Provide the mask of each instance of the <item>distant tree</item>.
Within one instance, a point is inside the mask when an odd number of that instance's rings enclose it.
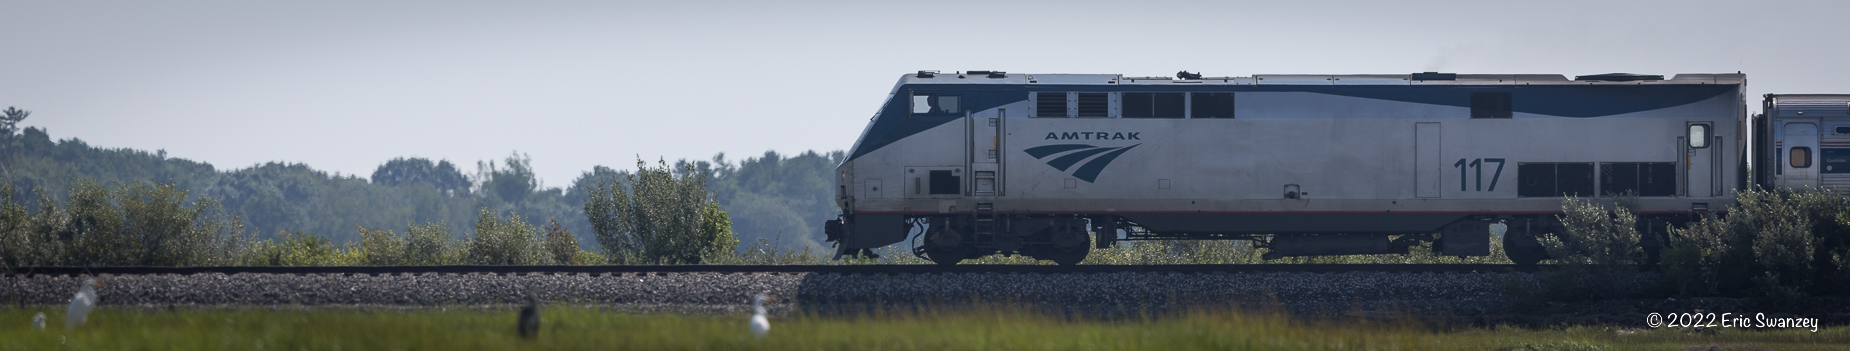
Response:
[[[715,157],[713,188],[719,201],[734,218],[734,228],[742,242],[754,242],[760,239],[778,238],[780,246],[793,249],[808,246],[819,247],[824,240],[821,223],[836,216],[840,212],[832,199],[834,192],[834,169],[845,159],[845,152],[835,151],[824,154],[811,151],[789,156],[770,151],[758,157],[747,157],[736,166],[727,163],[720,155]]]
[[[449,196],[468,195],[471,182],[447,160],[432,163],[429,159],[412,157],[414,158],[395,158],[378,167],[371,177],[371,183],[389,186],[400,186],[416,184],[425,184],[430,185]]]
[[[482,180],[482,191],[492,193],[505,203],[519,203],[525,200],[528,195],[540,189],[541,185],[531,167],[531,158],[525,154],[514,152],[505,161],[505,168],[497,167],[493,161],[483,161],[478,163],[478,178]]]
[[[0,116],[0,133],[4,133],[6,136],[10,136],[17,131],[17,124],[27,118],[31,112],[26,110],[22,110],[10,106],[3,111],[3,116]]]
[[[571,187],[566,190],[563,200],[569,205],[582,206],[589,192],[599,185],[613,183],[622,184],[628,176],[629,172],[616,170],[601,165],[595,167],[590,171],[583,172],[577,179],[573,180]]]
[[[8,178],[12,177],[9,164],[11,157],[6,157],[12,155],[14,140],[12,140],[18,123],[24,120],[30,115],[30,111],[22,110],[9,106],[0,117],[0,137],[5,138],[0,140],[0,174],[4,174]]]

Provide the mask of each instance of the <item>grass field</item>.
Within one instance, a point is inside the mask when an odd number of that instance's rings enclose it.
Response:
[[[1850,331],[1832,327],[1818,331],[1725,329],[1711,335],[1667,329],[1649,330],[1583,327],[1537,330],[1509,328],[1466,328],[1441,331],[1414,323],[1335,321],[1306,324],[1275,315],[1233,312],[1208,312],[1185,316],[1113,321],[1071,320],[993,309],[929,314],[849,317],[797,316],[773,319],[770,335],[760,340],[747,334],[746,316],[697,316],[621,313],[593,307],[546,307],[542,332],[536,340],[524,340],[516,337],[513,309],[174,309],[104,309],[92,314],[87,324],[73,331],[64,330],[62,307],[45,306],[48,328],[34,331],[28,323],[39,308],[0,310],[0,350],[543,350],[552,349],[689,350],[934,350],[957,349],[1010,350],[1681,350],[1685,349],[1758,350],[1842,350],[1850,347]]]

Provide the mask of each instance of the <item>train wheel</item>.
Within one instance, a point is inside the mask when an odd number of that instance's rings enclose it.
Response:
[[[964,247],[934,247],[925,249],[925,253],[928,259],[939,265],[943,265],[947,266],[957,264],[969,256],[969,250]]]
[[[1049,247],[1040,250],[1041,257],[1036,257],[1050,260],[1060,265],[1065,266],[1077,265],[1081,262],[1088,256],[1090,247],[1086,245],[1081,245],[1075,248]]]
[[[1535,234],[1526,228],[1519,228],[1515,225],[1510,225],[1503,236],[1503,248],[1507,257],[1514,263],[1520,266],[1534,266],[1542,260],[1550,258],[1545,249],[1540,243]]]
[[[1072,226],[1051,228],[1048,234],[1051,244],[1041,246],[1035,249],[1034,256],[1039,259],[1051,260],[1060,265],[1068,266],[1079,264],[1089,254],[1091,237],[1083,225],[1074,225]]]

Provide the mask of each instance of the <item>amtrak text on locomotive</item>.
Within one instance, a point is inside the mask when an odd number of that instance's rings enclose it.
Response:
[[[1140,140],[1140,132],[1049,132],[1043,140]]]

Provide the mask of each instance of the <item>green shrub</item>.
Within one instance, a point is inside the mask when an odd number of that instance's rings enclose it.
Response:
[[[275,238],[255,243],[251,257],[245,264],[257,266],[331,266],[348,264],[354,261],[364,261],[354,256],[363,256],[362,250],[341,250],[325,237],[299,232],[279,232]]]
[[[1846,270],[1840,267],[1837,253],[1845,252],[1845,228],[1850,228],[1850,218],[1845,218],[1845,198],[1833,192],[1814,189],[1796,191],[1755,189],[1737,192],[1737,203],[1730,208],[1726,216],[1710,216],[1689,227],[1671,230],[1671,242],[1662,262],[1666,277],[1675,282],[1678,293],[1686,295],[1712,295],[1760,296],[1772,298],[1777,302],[1788,302],[1821,290],[1829,290],[1842,282]]]
[[[62,265],[64,243],[56,235],[66,223],[62,211],[43,191],[34,190],[41,204],[52,204],[52,206],[44,206],[37,212],[30,211],[28,207],[15,198],[15,189],[12,183],[0,184],[0,268],[6,268],[33,265]]]
[[[558,264],[578,265],[583,264],[578,258],[579,249],[577,240],[572,235],[569,230],[562,227],[554,218],[544,229],[546,233],[544,245],[548,254],[552,256],[554,262]]]
[[[781,232],[769,237],[761,237],[750,244],[743,246],[735,253],[710,257],[707,263],[720,264],[779,265],[817,264],[826,264],[830,262],[822,253],[814,252],[807,246],[802,246],[798,249],[786,248],[783,242],[783,237]],[[906,264],[920,264],[929,263],[915,257],[909,252],[900,255],[898,249],[882,253],[882,260],[889,260],[882,263]],[[910,258],[917,262],[889,261],[904,258]],[[854,263],[853,260],[841,263]]]
[[[1589,199],[1567,197],[1562,200],[1563,214],[1556,216],[1562,225],[1560,232],[1543,235],[1540,240],[1554,262],[1560,266],[1557,270],[1543,272],[1538,278],[1552,300],[1567,300],[1617,298],[1633,293],[1637,269],[1643,255],[1639,243],[1641,236],[1637,228],[1638,218],[1630,211],[1636,200],[1621,200],[1609,210]]]
[[[1814,259],[1820,252],[1818,248],[1821,234],[1842,231],[1836,227],[1836,212],[1843,207],[1844,199],[1833,191],[1808,189],[1803,191],[1790,192],[1780,191],[1742,197],[1739,208],[1757,221],[1750,235],[1752,240],[1742,239],[1751,251],[1754,265],[1761,271],[1751,278],[1760,291],[1761,296],[1770,298],[1777,303],[1789,303],[1808,294],[1813,287],[1819,268]]]
[[[595,232],[599,247],[612,262],[625,263],[677,264],[700,263],[731,254],[738,242],[724,211],[719,207],[706,183],[709,173],[689,166],[677,173],[670,170],[665,162],[653,168],[639,160],[637,172],[628,175],[625,182],[607,181],[590,190],[583,209]]]
[[[1563,214],[1558,216],[1564,229],[1563,233],[1552,233],[1541,238],[1543,245],[1555,262],[1561,264],[1634,265],[1639,263],[1640,248],[1638,244],[1641,236],[1637,229],[1637,218],[1628,208],[1616,206],[1611,211],[1591,201],[1568,196],[1562,200]]]
[[[362,226],[358,228],[361,238],[362,263],[369,265],[404,265],[409,264],[409,257],[407,253],[407,240],[390,230],[368,230]]]
[[[33,190],[38,194],[38,211],[32,211],[15,198],[11,185],[7,184],[0,213],[0,262],[6,265],[149,266],[224,265],[241,261],[246,245],[241,218],[226,211],[215,200],[207,198],[189,200],[187,192],[170,183],[136,183],[109,188],[91,180],[80,180],[70,185],[68,202],[61,204],[40,189]]]
[[[517,214],[510,213],[505,219],[497,216],[484,208],[479,211],[474,236],[467,241],[463,259],[463,263],[483,265],[532,265],[553,263],[553,258],[546,252],[543,242],[531,225],[526,222]]]
[[[437,222],[428,222],[422,225],[410,225],[406,234],[405,245],[406,265],[438,265],[453,264],[459,261],[459,254],[454,247],[459,246],[455,244],[448,226]]]
[[[67,217],[68,223],[58,237],[66,241],[63,263],[84,266],[118,265],[131,261],[134,242],[121,232],[125,220],[115,204],[117,195],[100,184],[86,180],[80,180],[69,189]]]
[[[361,244],[353,251],[359,255],[359,264],[374,265],[431,265],[452,264],[458,262],[454,257],[452,241],[447,227],[439,223],[427,223],[423,225],[410,225],[405,235],[399,235],[393,230],[370,230],[360,227]]]

